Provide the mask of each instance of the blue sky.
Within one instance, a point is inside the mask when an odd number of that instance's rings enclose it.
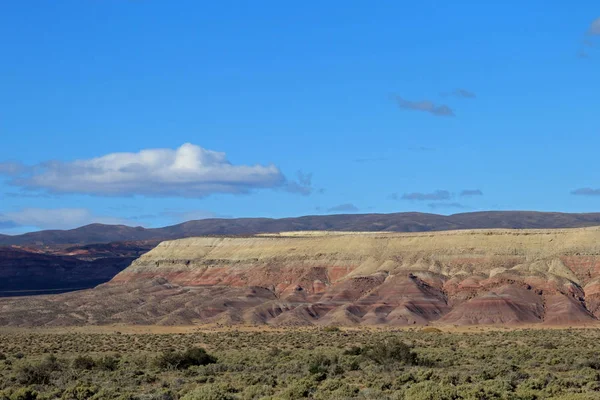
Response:
[[[67,228],[95,221],[157,227],[200,217],[278,217],[339,212],[385,212],[418,211],[444,214],[480,210],[600,211],[600,183],[596,162],[600,139],[600,4],[596,1],[564,2],[552,1],[455,2],[363,1],[296,2],[103,0],[22,1],[6,2],[0,8],[0,232],[9,234],[38,229]]]

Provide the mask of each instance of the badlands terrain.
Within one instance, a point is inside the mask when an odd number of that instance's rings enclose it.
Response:
[[[107,283],[92,289],[57,295],[0,299],[0,326],[49,326],[123,324],[158,325],[252,325],[278,327],[303,326],[339,326],[502,325],[577,326],[594,324],[600,315],[600,227],[573,229],[521,230],[494,229],[417,233],[358,232],[294,232],[231,237],[211,236],[165,241],[136,260]]]

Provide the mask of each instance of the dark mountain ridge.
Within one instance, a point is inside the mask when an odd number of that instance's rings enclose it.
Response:
[[[160,228],[131,227],[123,225],[92,224],[69,230],[47,230],[12,236],[0,235],[0,245],[27,245],[46,246],[70,244],[77,245],[126,241],[163,240],[206,235],[242,235],[288,231],[316,230],[361,231],[417,232],[451,230],[508,228],[515,229],[542,229],[587,227],[600,225],[600,213],[572,213],[517,211],[485,211],[455,214],[447,216],[443,215],[415,212],[383,214],[353,214],[319,215],[276,219],[264,218],[210,219],[197,220]]]

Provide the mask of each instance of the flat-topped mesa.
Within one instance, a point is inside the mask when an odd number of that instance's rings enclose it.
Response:
[[[142,282],[161,277],[181,287],[267,288],[276,296],[278,303],[275,311],[269,311],[273,323],[314,322],[348,324],[399,324],[426,323],[436,320],[456,324],[549,322],[554,323],[587,322],[600,314],[600,228],[552,230],[477,230],[418,233],[302,232],[258,235],[249,237],[198,237],[164,242],[138,259],[113,279],[112,283]]]

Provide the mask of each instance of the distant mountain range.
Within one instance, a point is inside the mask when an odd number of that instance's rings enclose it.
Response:
[[[93,224],[70,230],[47,230],[12,236],[0,234],[0,246],[17,245],[52,246],[59,245],[80,245],[127,241],[163,240],[206,235],[244,235],[290,231],[316,230],[414,232],[468,229],[490,229],[495,228],[534,229],[571,228],[594,226],[600,226],[600,213],[567,213],[516,211],[490,211],[454,214],[449,216],[425,213],[359,214],[307,216],[292,218],[273,219],[267,218],[210,219],[191,221],[171,226],[150,229],[120,225]]]

